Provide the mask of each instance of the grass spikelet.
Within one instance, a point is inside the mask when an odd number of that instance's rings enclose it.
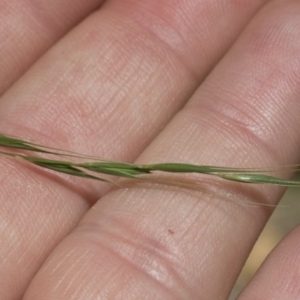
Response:
[[[112,183],[112,181],[102,178],[97,174],[103,174],[134,179],[143,179],[143,175],[150,175],[157,171],[168,173],[196,173],[214,176],[227,180],[245,183],[266,184],[277,185],[289,187],[300,187],[300,181],[285,179],[269,175],[264,173],[283,171],[292,171],[294,172],[299,170],[299,165],[296,165],[273,168],[235,168],[178,163],[164,163],[141,165],[119,162],[103,160],[95,157],[83,155],[74,152],[66,151],[44,146],[18,138],[0,134],[0,146],[12,149],[26,150],[28,152],[50,154],[60,158],[58,159],[41,158],[37,156],[4,151],[0,151],[0,154],[24,160],[37,166],[58,172],[80,177]],[[85,162],[72,162],[75,158],[87,161]]]

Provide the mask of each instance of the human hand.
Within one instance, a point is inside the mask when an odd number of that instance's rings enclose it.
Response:
[[[283,165],[297,162],[299,158],[299,80],[298,71],[300,43],[300,4],[296,1],[273,1],[260,10],[267,1],[149,1],[108,1],[98,10],[92,13],[102,1],[63,1],[39,2],[31,1],[2,1],[0,24],[1,49],[0,76],[1,108],[0,113],[1,131],[36,141],[42,144],[121,161],[145,163],[170,161],[242,167]],[[204,190],[193,193],[182,193],[176,189],[127,189],[111,191],[107,185],[50,173],[1,156],[0,229],[2,263],[0,273],[0,299],[60,299],[226,299],[253,245],[271,212],[270,208],[262,205],[254,208],[244,202],[276,204],[282,193],[282,188],[246,185],[205,178],[200,186]],[[297,299],[299,278],[297,271],[299,230],[295,230],[268,259],[239,299]]]

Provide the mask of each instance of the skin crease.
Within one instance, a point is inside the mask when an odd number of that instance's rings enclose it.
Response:
[[[1,21],[0,32],[0,38],[1,42],[0,51],[0,55],[5,58],[0,60],[0,95],[6,91],[12,84],[30,68],[41,55],[79,22],[88,14],[99,7],[103,1],[99,0],[88,0],[83,2],[76,0],[67,0],[63,1],[55,0],[50,3],[46,1],[37,1],[33,0],[19,1],[15,0],[11,1],[7,0],[2,0],[0,3],[0,17]]]
[[[109,0],[104,3],[100,1],[61,1],[43,2],[26,0],[13,10],[9,1],[0,1],[0,7],[10,12],[10,18],[0,18],[0,35],[4,36],[7,28],[14,28],[1,43],[1,65],[1,81],[0,118],[1,132],[30,139],[39,143],[116,160],[140,163],[149,163],[171,161],[239,167],[281,165],[299,163],[300,61],[300,1],[176,0]],[[283,192],[282,188],[254,185],[247,185],[208,178],[199,179],[200,192],[182,192],[177,189],[112,189],[106,185],[41,170],[11,159],[1,157],[0,189],[0,299],[226,299],[251,249],[272,211],[271,207],[240,204],[247,201],[277,204]],[[300,230],[296,229],[273,251],[239,299],[299,299],[299,252]]]

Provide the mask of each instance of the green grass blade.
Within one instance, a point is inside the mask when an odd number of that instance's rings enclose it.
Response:
[[[0,134],[0,145],[4,147],[27,150],[37,152],[50,153],[45,150],[40,149],[32,144],[21,139],[9,137],[2,134]]]
[[[121,177],[132,178],[136,178],[137,176],[150,173],[150,170],[145,170],[133,164],[124,163],[116,162],[88,162],[90,163],[85,163],[77,164],[77,166],[93,172],[102,173]]]
[[[86,173],[80,169],[76,168],[72,163],[63,161],[56,160],[52,160],[41,158],[29,156],[20,156],[21,158],[38,166],[56,171],[62,173],[68,174],[74,176],[80,177],[108,182],[107,180],[94,176],[91,175]]]
[[[260,184],[264,183],[265,184],[279,185],[289,187],[300,187],[300,182],[298,181],[283,179],[263,174],[225,174],[221,175],[217,175],[220,177],[224,179],[246,183],[251,183]]]

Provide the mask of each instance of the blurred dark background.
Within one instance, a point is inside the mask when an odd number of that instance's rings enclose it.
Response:
[[[252,251],[242,272],[230,296],[229,300],[234,300],[236,298],[243,288],[252,277],[263,261],[283,237],[300,223],[300,188],[289,188],[282,199],[266,226]],[[296,179],[300,180],[299,174]]]

